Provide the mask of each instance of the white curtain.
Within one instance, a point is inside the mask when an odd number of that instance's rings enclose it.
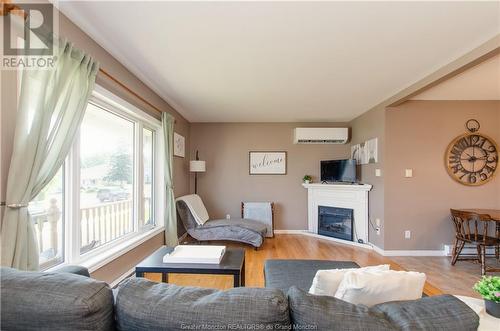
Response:
[[[8,177],[6,199],[6,205],[1,232],[1,265],[26,270],[38,270],[38,249],[28,211],[28,204],[54,176],[63,163],[68,153],[82,120],[88,99],[93,89],[99,64],[89,56],[77,49],[69,42],[56,40],[54,46],[54,54],[57,58],[52,68],[32,69],[25,69],[23,73],[12,156]]]
[[[175,120],[173,116],[164,112],[162,115],[162,125],[164,137],[165,168],[164,170],[165,192],[166,203],[165,206],[165,241],[167,246],[175,246],[178,244],[177,227],[176,210],[173,186],[173,144],[174,126]]]

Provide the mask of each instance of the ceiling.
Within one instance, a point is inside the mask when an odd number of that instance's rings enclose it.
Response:
[[[119,2],[90,1],[86,2],[60,1],[57,5],[62,12],[191,122],[291,122],[348,121],[480,45],[500,33],[500,2],[280,2]]]
[[[449,79],[419,94],[412,98],[414,100],[500,100],[500,54],[493,57]]]

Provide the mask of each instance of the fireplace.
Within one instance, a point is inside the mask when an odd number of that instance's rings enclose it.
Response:
[[[307,189],[308,211],[308,232],[314,235],[318,235],[328,240],[335,241],[340,241],[345,244],[357,246],[368,243],[368,201],[368,195],[373,186],[366,184],[353,185],[341,184],[302,184]],[[319,232],[319,206],[330,207],[345,208],[352,211],[352,241],[330,237],[330,234],[324,235]]]
[[[318,206],[318,234],[340,239],[351,241],[353,241],[353,209],[342,208],[323,206]]]

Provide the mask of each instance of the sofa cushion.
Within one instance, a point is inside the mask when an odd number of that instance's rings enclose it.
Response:
[[[355,305],[333,297],[312,295],[293,286],[288,292],[289,306],[292,324],[304,329],[331,330],[370,330],[435,331],[477,330],[479,323],[479,318],[476,313],[460,300],[450,295],[435,296],[409,301],[397,301],[376,305],[371,308],[361,305]]]
[[[157,283],[140,278],[136,278],[127,280],[120,285],[116,303],[116,317],[118,328],[123,331],[133,331],[204,329],[248,329],[257,325],[267,329],[282,329],[290,326],[287,297],[280,291],[271,289],[247,288],[236,288],[223,291],[192,287],[182,287],[171,284]]]
[[[113,296],[111,290],[106,283],[82,276],[68,273],[53,273],[25,272],[7,268],[1,268],[1,320],[2,330],[87,330],[91,331],[102,330],[114,330],[113,307]]]
[[[267,231],[267,226],[263,223],[259,221],[251,221],[239,218],[233,218],[231,219],[215,219],[207,221],[203,226],[203,228],[216,227],[224,227],[235,226],[247,229],[256,232],[264,237]]]
[[[295,287],[291,287],[288,293],[289,306],[292,325],[304,330],[359,330],[382,331],[395,330],[385,318],[383,314],[378,314],[370,311],[367,307],[359,305],[354,305],[330,296],[321,296],[313,295]]]
[[[68,265],[64,266],[61,266],[63,267],[56,269],[58,270],[54,272],[56,273],[70,273],[87,277],[90,277],[90,274],[87,268],[81,266],[75,265]]]
[[[331,269],[360,268],[355,262],[339,261],[315,260],[301,260],[279,259],[272,259],[265,262],[264,270],[265,278],[265,286],[268,288],[273,288],[280,289],[286,292],[290,287],[294,286],[306,291],[310,289],[313,280],[318,270]]]
[[[470,330],[477,330],[479,323],[479,316],[462,301],[450,295],[443,295],[439,296],[434,296],[412,301],[400,301],[381,304],[371,307],[373,312],[384,314],[389,321],[400,330],[433,330],[448,331],[461,330],[465,331]]]

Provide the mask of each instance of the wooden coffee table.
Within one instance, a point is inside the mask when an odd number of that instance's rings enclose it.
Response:
[[[245,251],[241,248],[227,248],[223,258],[219,264],[175,263],[163,263],[163,257],[168,253],[174,250],[172,247],[163,246],[137,265],[135,269],[136,277],[144,277],[144,273],[162,273],[162,282],[168,282],[168,273],[187,274],[204,274],[227,275],[233,275],[234,287],[245,286]]]

